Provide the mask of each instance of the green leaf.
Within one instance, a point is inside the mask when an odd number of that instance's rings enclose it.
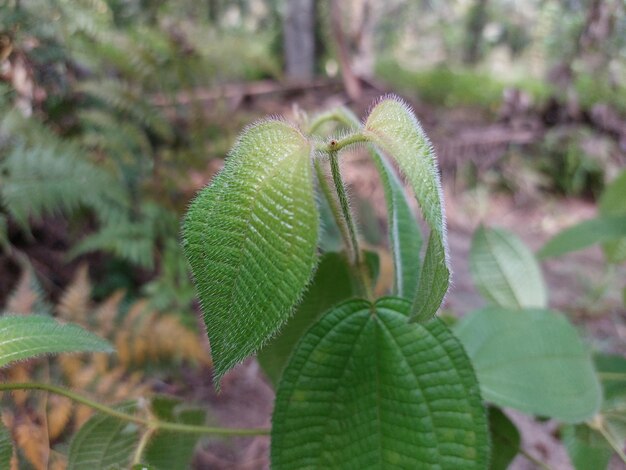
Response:
[[[454,330],[464,346],[476,371],[484,399],[500,406],[514,408],[527,413],[556,418],[565,422],[579,422],[588,419],[598,411],[601,400],[601,391],[588,350],[575,329],[562,314],[543,309],[526,309],[522,310],[493,307],[476,311],[461,319]]]
[[[622,216],[626,215],[626,170],[623,170],[616,179],[611,182],[605,189],[599,200],[599,211],[602,216]],[[616,240],[603,243],[603,250],[608,261],[614,263],[618,263],[626,261],[626,237]]]
[[[159,470],[185,470],[191,467],[191,462],[199,436],[185,433],[163,431],[154,435],[149,442],[142,460],[152,468]],[[186,407],[180,400],[168,397],[157,397],[152,399],[152,409],[158,418],[168,422],[174,422],[192,425],[204,425],[206,413],[203,409]]]
[[[499,409],[495,407],[489,407],[489,426],[492,446],[491,449],[490,470],[506,470],[519,451],[521,439],[518,429],[504,413]]]
[[[516,235],[504,230],[480,226],[476,231],[473,238],[470,253],[470,269],[475,285],[484,297],[497,306],[512,308],[534,307],[545,308],[547,304],[547,293],[541,271],[532,253]]]
[[[595,354],[594,360],[598,376],[602,384],[603,394],[604,399],[601,412],[604,419],[605,426],[611,435],[615,437],[617,441],[622,441],[626,440],[626,357],[615,355]]]
[[[413,301],[419,280],[420,262],[420,253],[423,241],[420,228],[408,203],[404,189],[394,169],[385,156],[374,150],[370,152],[378,170],[385,194],[387,208],[389,243],[394,261],[394,294]]]
[[[85,469],[96,470],[110,470],[114,468],[128,468],[133,451],[139,440],[139,435],[137,425],[120,420],[107,415],[96,414],[86,422],[74,436],[71,441],[68,456],[68,470],[81,470]],[[135,403],[126,403],[116,408],[123,412],[132,413],[136,408]]]
[[[11,468],[11,459],[13,455],[13,444],[11,434],[9,430],[5,426],[0,418],[0,468],[5,469]]]
[[[561,256],[567,253],[584,249],[598,243],[603,243],[618,240],[626,236],[626,216],[612,216],[610,217],[600,217],[584,221],[564,230],[559,233],[545,244],[538,253],[539,258],[544,258]]]
[[[419,282],[412,310],[412,318],[422,321],[432,317],[440,306],[448,289],[450,273],[448,260],[444,209],[440,179],[433,148],[413,113],[408,106],[396,98],[389,97],[380,101],[371,111],[366,121],[363,133],[365,137],[385,154],[396,161],[401,171],[407,178],[421,207],[425,219],[431,230],[422,269],[419,275]]]
[[[601,470],[606,469],[614,451],[600,433],[590,428],[586,425],[581,425],[567,425],[562,428],[562,441],[566,448],[572,463],[576,470]]]
[[[412,303],[401,298],[383,298],[373,304],[363,300],[351,300],[337,306],[312,327],[301,340],[285,371],[277,393],[273,418],[271,449],[272,468],[277,469],[350,468],[403,468],[484,469],[488,464],[489,445],[485,411],[471,365],[460,344],[438,318],[424,324],[407,322]]]
[[[350,298],[355,292],[352,282],[350,267],[346,260],[344,255],[337,253],[327,253],[321,259],[314,278],[297,310],[280,334],[261,350],[257,357],[260,364],[276,388],[285,366],[297,342],[308,328],[329,308],[343,300]]]
[[[251,127],[242,135],[232,151],[223,171],[196,198],[189,209],[184,226],[184,248],[193,272],[210,341],[217,382],[228,370],[261,347],[285,323],[311,277],[316,261],[318,215],[314,195],[311,160],[311,145],[296,129],[281,121],[265,121]]]
[[[31,358],[44,354],[49,354],[69,352],[114,352],[113,348],[107,341],[76,325],[59,323],[49,316],[37,315],[5,315],[0,318],[0,368],[12,362]]]

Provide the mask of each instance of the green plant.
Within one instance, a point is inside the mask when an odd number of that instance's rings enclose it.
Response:
[[[294,123],[274,119],[258,122],[241,134],[222,171],[191,205],[183,227],[183,246],[194,275],[211,345],[216,388],[225,373],[255,351],[277,390],[271,433],[271,460],[274,468],[351,468],[503,468],[519,450],[514,427],[496,407],[488,413],[483,401],[561,420],[567,423],[594,422],[601,400],[599,383],[589,354],[574,328],[559,314],[546,310],[546,296],[534,258],[504,232],[479,231],[471,261],[479,286],[493,305],[466,317],[451,329],[436,315],[448,288],[450,274],[444,212],[437,165],[431,145],[409,107],[392,96],[378,100],[363,123],[343,108]],[[75,456],[95,456],[89,468],[145,463],[159,469],[177,459],[172,453],[160,463],[150,460],[151,441],[172,431],[172,439],[162,439],[164,452],[182,434],[246,435],[271,431],[218,429],[173,421],[180,415],[125,403],[114,409],[67,390],[42,383],[6,383],[0,390],[39,389],[62,395],[92,407],[100,412],[74,436],[69,453],[70,467],[86,461]],[[363,250],[338,160],[347,147],[365,146],[380,174],[387,204],[389,245],[394,263],[394,282],[390,295],[376,296],[377,257]],[[345,250],[318,255],[320,240],[318,200],[331,213]],[[410,208],[397,167],[411,187],[430,230],[423,255],[421,230]],[[317,132],[329,121],[345,128],[339,137],[322,138]],[[114,460],[98,445],[105,437],[120,450]]]

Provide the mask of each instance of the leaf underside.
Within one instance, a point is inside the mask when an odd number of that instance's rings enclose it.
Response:
[[[547,294],[544,281],[538,264],[533,254],[517,236],[505,230],[481,226],[476,231],[473,238],[470,253],[470,269],[475,285],[484,297],[494,304],[499,306],[513,308],[534,307],[543,308],[547,307]]]
[[[419,282],[412,309],[412,317],[421,321],[427,320],[434,315],[441,304],[449,286],[450,271],[448,262],[445,219],[440,179],[433,148],[413,113],[407,105],[392,97],[381,100],[371,111],[365,123],[364,134],[371,143],[396,162],[399,168],[410,184],[422,210],[423,216],[431,230],[424,260],[419,277]]]
[[[231,368],[261,347],[286,321],[309,280],[315,264],[318,226],[318,213],[315,201],[311,168],[311,146],[298,130],[284,122],[271,120],[259,123],[245,131],[233,149],[222,172],[196,198],[189,209],[184,226],[184,248],[194,276],[209,336],[217,381]]]
[[[3,367],[15,361],[23,360],[46,354],[50,354],[70,352],[112,352],[113,348],[107,341],[86,330],[74,324],[60,324],[51,317],[43,315],[6,315],[0,317],[0,367]]]
[[[109,470],[113,468],[128,468],[133,451],[139,439],[139,435],[137,426],[110,416],[101,414],[97,414],[88,420],[74,436],[70,444],[68,456],[68,470]],[[121,412],[132,413],[136,408],[135,403],[126,403],[117,407]]]
[[[375,305],[363,300],[352,300],[335,307],[310,329],[300,342],[285,371],[277,395],[273,419],[271,450],[272,467],[276,469],[343,468],[347,469],[392,468],[483,469],[487,466],[489,447],[485,412],[472,368],[460,344],[440,320],[434,319],[426,324],[407,323],[411,303],[402,298],[382,298]]]
[[[484,399],[500,406],[514,408],[526,413],[552,417],[565,422],[579,422],[589,418],[598,411],[601,400],[601,391],[589,353],[574,327],[560,314],[548,310],[536,309],[509,309],[493,307],[473,312],[465,317],[455,326],[455,333],[463,344],[476,371]]]

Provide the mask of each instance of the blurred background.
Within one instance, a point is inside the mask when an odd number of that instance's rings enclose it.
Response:
[[[116,360],[68,355],[45,369],[26,362],[3,372],[5,380],[51,377],[110,401],[165,391],[208,406],[214,422],[233,426],[268,426],[274,393],[253,358],[227,377],[219,396],[212,390],[209,351],[194,300],[195,293],[179,245],[180,219],[191,198],[217,172],[241,128],[266,114],[294,117],[346,104],[362,117],[374,99],[385,93],[396,93],[412,105],[436,148],[444,182],[455,283],[445,310],[457,316],[483,304],[470,282],[467,261],[472,233],[481,222],[510,228],[535,250],[562,228],[596,215],[601,193],[626,164],[626,4],[621,0],[387,0],[0,0],[0,307],[15,313],[48,313],[83,324],[111,340],[119,351]],[[626,353],[626,318],[622,301],[624,264],[607,263],[598,247],[544,264],[552,305],[568,313],[591,343],[605,351]],[[15,404],[3,409],[2,419],[13,431],[24,461],[33,468],[63,468],[68,437],[91,413],[56,396],[43,405],[27,395],[15,394]],[[391,282],[391,262],[385,250],[385,205],[377,175],[364,156],[355,151],[342,162],[365,240],[380,253],[382,282]],[[267,438],[204,441],[192,457],[197,468],[263,468],[267,463]],[[570,468],[565,452],[549,429],[526,423],[525,445],[557,468]],[[334,246],[332,236],[326,233],[325,246]],[[49,423],[42,425],[42,406]]]

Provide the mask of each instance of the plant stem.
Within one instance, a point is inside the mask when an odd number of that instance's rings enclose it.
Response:
[[[331,210],[331,212],[340,232],[348,251],[351,251],[349,231],[341,214],[341,210],[338,205],[337,201],[333,194],[327,179],[326,173],[322,167],[320,159],[316,159],[314,164],[320,187],[320,189],[324,196]]]
[[[350,208],[345,185],[341,177],[338,159],[337,150],[328,151],[329,155],[331,171],[340,206],[347,229],[349,234],[350,244],[354,266],[356,267],[364,292],[368,299],[373,300],[374,298],[371,280],[366,264],[359,245],[357,232]]]
[[[538,467],[544,470],[552,470],[552,468],[547,464],[538,459],[521,447],[519,449],[519,453],[532,463],[536,465]]]
[[[141,458],[152,436],[156,430],[155,428],[148,428],[142,435],[134,454],[133,460],[132,461],[132,465],[136,465],[141,463]]]
[[[601,434],[617,454],[622,461],[626,464],[626,455],[623,450],[622,445],[616,441],[609,431],[604,425],[604,421],[600,415],[598,415],[590,421],[587,422],[587,425]]]
[[[26,383],[4,383],[0,384],[0,392],[14,390],[36,390],[47,391],[59,395],[65,396],[77,402],[90,407],[100,412],[124,421],[132,422],[150,429],[173,431],[192,434],[201,434],[227,436],[240,436],[267,435],[271,431],[267,429],[248,429],[226,428],[211,427],[168,422],[155,419],[146,419],[119,411],[106,405],[96,402],[82,395],[62,387],[43,383],[28,382]]]
[[[369,138],[365,135],[361,133],[355,133],[346,136],[340,139],[331,139],[329,143],[318,146],[317,150],[324,152],[328,154],[336,153],[348,146],[353,144],[360,143],[365,143],[369,141]]]

